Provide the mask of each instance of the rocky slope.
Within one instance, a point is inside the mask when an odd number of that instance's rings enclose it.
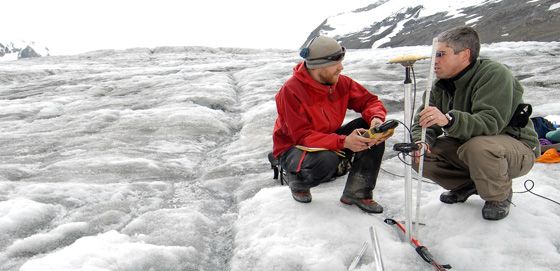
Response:
[[[0,60],[4,59],[9,60],[35,57],[48,56],[49,54],[49,50],[47,47],[39,45],[34,42],[27,42],[23,41],[21,42],[0,42]]]
[[[352,49],[387,47],[393,47],[431,44],[431,40],[439,33],[449,28],[461,25],[468,25],[473,27],[479,32],[482,43],[490,43],[506,41],[560,41],[560,0],[475,0],[433,3],[429,0],[412,0],[408,1],[390,0],[380,0],[366,7],[327,18],[324,22],[311,32],[308,39],[302,46],[306,45],[310,39],[319,34],[330,36],[338,40],[346,47]]]

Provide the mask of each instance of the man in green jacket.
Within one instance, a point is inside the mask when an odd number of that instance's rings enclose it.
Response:
[[[507,68],[496,62],[485,59],[478,59],[481,44],[477,33],[472,27],[457,27],[441,33],[438,37],[434,75],[438,78],[431,92],[429,106],[419,108],[415,117],[412,134],[415,141],[420,141],[422,128],[426,128],[426,143],[429,147],[424,159],[423,175],[450,191],[441,194],[440,201],[450,204],[466,201],[469,196],[477,194],[486,201],[482,210],[483,219],[500,220],[508,215],[512,196],[512,179],[527,174],[532,167],[536,158],[540,153],[537,135],[526,111],[527,105],[523,105],[523,88]],[[418,158],[414,167],[418,168]]]

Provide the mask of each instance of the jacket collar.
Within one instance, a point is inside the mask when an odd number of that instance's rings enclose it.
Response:
[[[465,68],[455,76],[451,78],[447,79],[441,79],[436,82],[436,85],[441,88],[446,90],[452,94],[454,94],[457,85],[463,85],[470,80],[470,79],[473,75],[474,71],[473,67],[475,67],[479,61],[477,60],[472,62]]]

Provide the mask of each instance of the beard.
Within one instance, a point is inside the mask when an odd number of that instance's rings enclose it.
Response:
[[[334,73],[321,73],[319,74],[319,78],[325,86],[326,85],[333,85],[337,83],[340,72],[336,72]]]

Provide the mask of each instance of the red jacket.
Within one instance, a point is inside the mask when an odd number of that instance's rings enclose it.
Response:
[[[361,113],[363,119],[369,124],[374,116],[384,121],[386,114],[386,110],[383,104],[376,95],[371,94],[368,90],[347,76],[339,75],[338,82],[333,86],[324,85],[314,80],[308,72],[303,62],[294,67],[292,77],[287,80],[275,97],[278,116],[276,120],[273,132],[273,155],[278,157],[292,146],[301,145],[309,147],[326,148],[330,150],[342,150],[344,146],[345,135],[338,135],[334,133],[343,123],[348,108]]]

